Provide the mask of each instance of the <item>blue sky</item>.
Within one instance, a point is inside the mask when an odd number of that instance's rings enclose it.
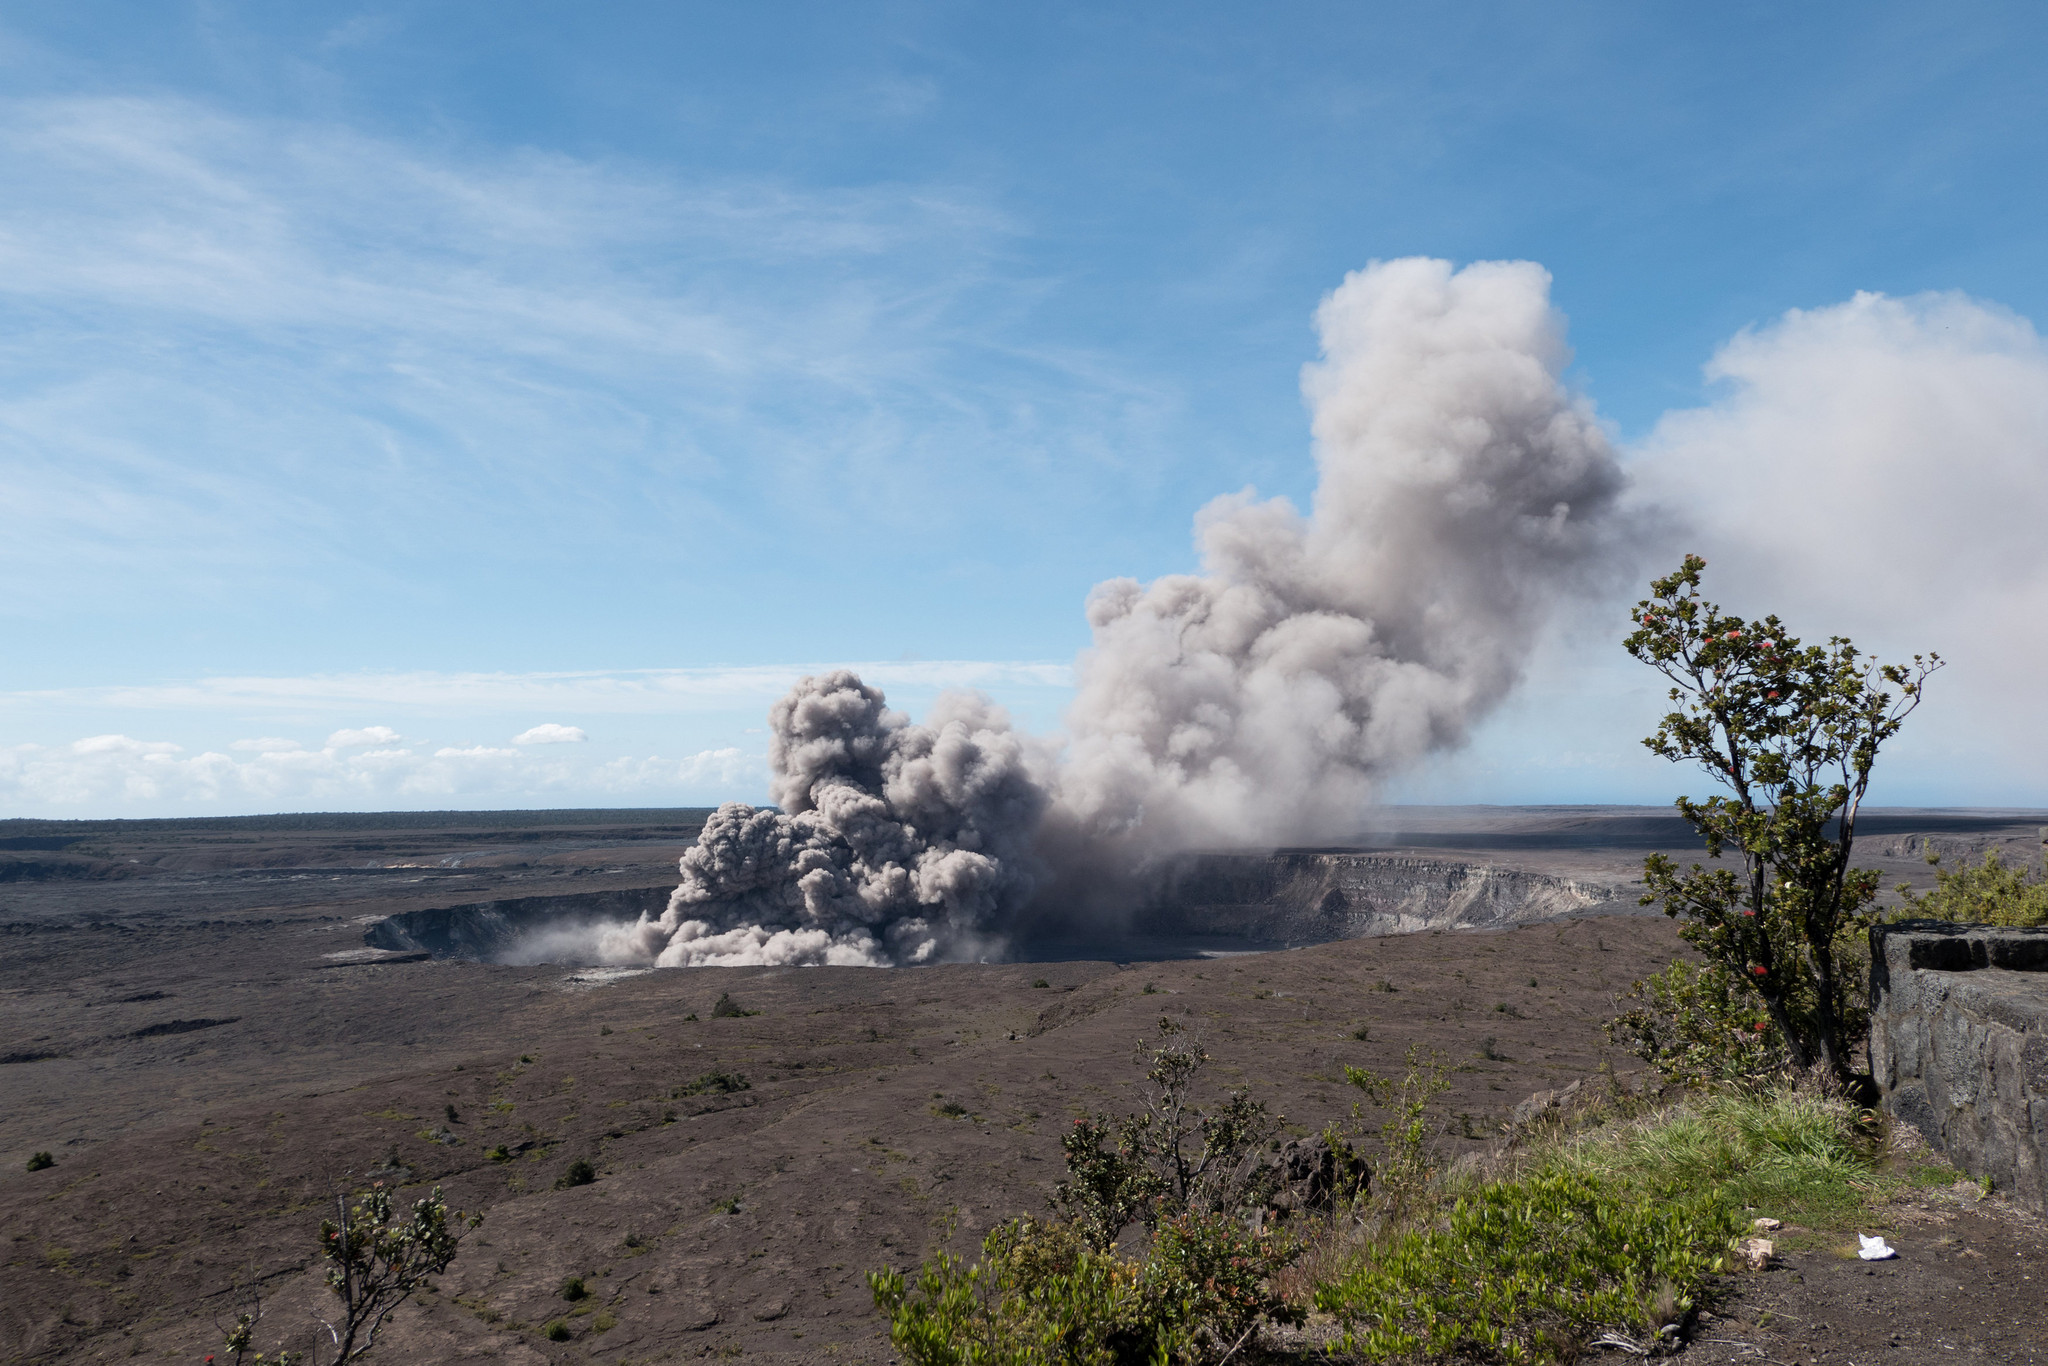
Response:
[[[2039,530],[2048,507],[2048,366],[2030,322],[2048,316],[2046,12],[2029,4],[525,5],[112,4],[0,5],[0,716],[0,806],[13,815],[167,814],[330,807],[670,804],[762,795],[762,711],[807,666],[858,663],[914,711],[948,683],[985,687],[1037,730],[1056,730],[1091,584],[1188,570],[1195,510],[1243,486],[1304,500],[1314,484],[1300,383],[1318,300],[1369,261],[1409,255],[1540,261],[1571,324],[1573,376],[1651,486],[1690,490],[1705,544],[1730,546],[1730,603],[1957,659],[1884,792],[1895,801],[2048,805],[2039,705],[2015,696],[2043,661],[2018,624],[2048,602]],[[1392,794],[1416,799],[1665,801],[1690,780],[1633,751],[1657,699],[1612,645],[1621,601],[1593,605],[1533,661],[1529,684],[1476,738]],[[1903,383],[1926,401],[1871,424],[1873,446],[1797,438],[1898,399]],[[1765,570],[1739,535],[1760,516],[1818,557]],[[2003,414],[1984,432],[1955,430],[1954,411]],[[1854,311],[1858,292],[1889,296],[1904,312]],[[1724,452],[1753,482],[1704,479]]]

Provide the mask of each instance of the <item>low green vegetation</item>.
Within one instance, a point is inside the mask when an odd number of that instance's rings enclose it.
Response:
[[[1884,1130],[1872,1114],[1815,1092],[1760,1085],[1701,1087],[1673,1106],[1649,1107],[1617,1090],[1523,1132],[1486,1175],[1448,1172],[1437,1147],[1448,1070],[1442,1059],[1413,1049],[1399,1078],[1346,1069],[1362,1096],[1350,1128],[1323,1136],[1335,1180],[1326,1204],[1308,1208],[1287,1183],[1277,1146],[1283,1122],[1240,1094],[1201,1105],[1192,1084],[1208,1055],[1167,1021],[1148,1053],[1146,1109],[1124,1118],[1083,1114],[1063,1141],[1067,1169],[1050,1218],[1020,1218],[995,1228],[970,1260],[940,1250],[912,1272],[875,1271],[868,1280],[897,1347],[911,1366],[1208,1365],[1246,1355],[1261,1332],[1309,1324],[1308,1336],[1264,1344],[1316,1356],[1331,1349],[1369,1362],[1460,1361],[1539,1363],[1573,1360],[1598,1343],[1641,1354],[1673,1345],[1752,1218],[1765,1215],[1823,1233],[1856,1225],[1914,1177],[1882,1171]],[[1373,1151],[1370,1182],[1352,1140]]]
[[[2037,927],[2048,923],[2048,865],[2038,871],[2025,862],[2007,865],[1997,851],[1989,851],[1975,865],[1966,860],[1954,870],[1941,869],[1939,855],[1929,855],[1928,862],[1936,866],[1936,888],[1920,895],[1903,883],[1897,889],[1903,902],[1899,918],[1931,919],[2009,927]]]
[[[577,1158],[571,1162],[554,1184],[555,1190],[568,1189],[590,1184],[596,1181],[597,1175],[593,1166],[587,1159]]]
[[[1405,1361],[1417,1355],[1510,1362],[1568,1361],[1598,1336],[1640,1351],[1664,1336],[1675,1334],[1710,1274],[1724,1270],[1722,1256],[1741,1223],[1724,1197],[1711,1189],[1654,1201],[1631,1200],[1614,1186],[1583,1174],[1559,1170],[1487,1183],[1452,1203],[1448,1210],[1357,1258],[1349,1271],[1316,1289],[1315,1304],[1345,1324],[1343,1347],[1373,1361]]]
[[[742,1018],[760,1014],[760,1011],[746,1009],[733,999],[729,993],[722,992],[710,1013],[713,1019],[730,1018]]]
[[[26,1171],[33,1172],[47,1169],[56,1165],[52,1153],[48,1151],[37,1151],[32,1154],[26,1163]]]
[[[676,1098],[701,1095],[731,1094],[750,1089],[750,1081],[744,1075],[723,1070],[712,1070],[699,1075],[696,1079],[675,1089],[672,1095]]]

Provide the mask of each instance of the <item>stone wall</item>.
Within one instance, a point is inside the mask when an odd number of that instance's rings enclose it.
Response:
[[[1958,1166],[2048,1213],[2048,929],[2006,929],[1911,920],[1873,928],[1871,1066],[1887,1112],[1918,1130]]]

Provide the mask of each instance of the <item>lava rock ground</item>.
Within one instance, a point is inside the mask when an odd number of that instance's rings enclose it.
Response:
[[[891,1360],[863,1278],[871,1267],[908,1267],[942,1243],[965,1250],[995,1221],[1040,1210],[1059,1171],[1058,1138],[1079,1112],[1132,1106],[1133,1048],[1162,1014],[1194,1024],[1215,1056],[1211,1085],[1248,1087],[1303,1132],[1351,1113],[1346,1064],[1394,1073],[1413,1044],[1454,1064],[1445,1145],[1476,1151],[1524,1096],[1630,1062],[1611,1053],[1599,1028],[1619,990],[1671,958],[1678,940],[1661,916],[1584,919],[1498,932],[1349,941],[1275,954],[1162,962],[965,965],[908,970],[736,969],[638,973],[362,957],[363,924],[390,911],[478,898],[475,868],[441,867],[453,827],[393,837],[381,850],[283,849],[237,826],[203,869],[167,843],[149,873],[11,882],[1,902],[0,1092],[0,1361],[201,1360],[251,1289],[264,1296],[259,1345],[307,1345],[311,1313],[324,1306],[313,1236],[336,1191],[378,1170],[408,1197],[439,1183],[457,1206],[487,1215],[434,1295],[402,1312],[379,1356],[404,1361],[637,1362],[735,1356],[783,1363]],[[1748,1360],[1948,1360],[1995,1342],[2037,1341],[2039,1234],[1993,1202],[1898,1234],[1902,1263],[1869,1276],[1817,1249],[1730,1291],[1731,1325],[1776,1316],[1743,1339]],[[591,827],[546,839],[462,845],[497,863],[487,891],[649,885],[688,838],[680,827],[648,835]],[[559,1190],[554,1182],[579,1157],[596,1168],[592,1184]],[[114,831],[86,860],[138,858]],[[713,1074],[744,1075],[744,1091],[701,1089]],[[714,1019],[711,1006],[727,994],[751,1015]],[[1788,1336],[1794,1318],[1831,1328]],[[57,1165],[25,1171],[39,1149]],[[573,1275],[589,1294],[561,1297]],[[1893,1348],[1899,1321],[1919,1326]]]

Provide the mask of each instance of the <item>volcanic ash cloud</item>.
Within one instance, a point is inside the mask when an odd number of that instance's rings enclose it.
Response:
[[[1352,831],[1381,780],[1464,737],[1509,691],[1553,607],[1604,579],[1622,539],[1621,470],[1589,407],[1560,380],[1569,356],[1545,271],[1531,263],[1450,264],[1412,258],[1377,264],[1346,279],[1317,312],[1323,358],[1304,369],[1320,480],[1309,512],[1246,492],[1216,499],[1197,518],[1203,573],[1099,584],[1087,603],[1094,645],[1082,655],[1063,750],[1014,732],[1001,712],[976,695],[946,695],[921,725],[886,709],[882,695],[845,671],[803,681],[771,711],[774,811],[723,806],[681,862],[683,878],[663,916],[609,936],[606,956],[675,965],[762,963],[911,963],[996,951],[1047,879],[1126,875],[1163,855],[1200,844],[1322,839]]]
[[[1478,263],[1456,272],[1444,261],[1407,258],[1352,273],[1317,312],[1323,359],[1304,368],[1320,477],[1310,513],[1243,493],[1214,500],[1196,520],[1204,573],[1099,584],[1087,605],[1095,644],[1082,658],[1059,796],[1087,836],[1154,851],[1213,841],[1305,840],[1352,832],[1378,781],[1466,738],[1469,728],[1508,693],[1555,603],[1603,579],[1622,534],[1616,505],[1625,479],[1589,405],[1564,387],[1564,321],[1548,302],[1549,274],[1533,263]]]
[[[770,712],[773,811],[729,802],[716,812],[680,863],[682,879],[662,917],[608,935],[603,956],[612,961],[653,959],[660,967],[778,963],[869,965],[926,962],[998,946],[1011,914],[1029,899],[1043,872],[1032,845],[1049,799],[1043,748],[1014,731],[1002,710],[974,693],[947,693],[921,725],[885,707],[882,692],[841,671],[801,680]]]

